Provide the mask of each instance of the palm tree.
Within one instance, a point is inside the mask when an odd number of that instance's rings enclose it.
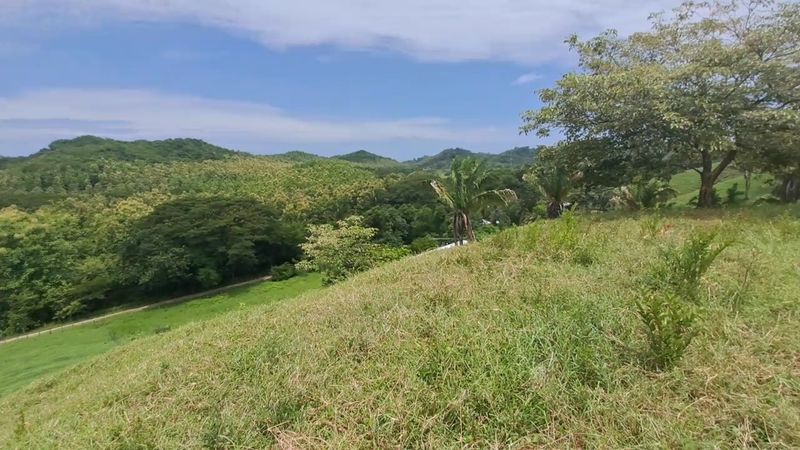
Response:
[[[535,177],[534,179],[540,190],[547,200],[547,216],[552,219],[560,217],[563,209],[563,205],[569,196],[572,190],[573,181],[579,177],[577,174],[570,178],[563,169],[556,169],[550,171],[544,172]]]
[[[677,195],[677,191],[671,187],[668,183],[661,180],[653,179],[646,181],[639,181],[629,186],[624,186],[617,189],[614,196],[611,200],[612,205],[633,210],[654,208],[666,202]]]
[[[510,189],[501,189],[497,190],[487,189],[487,185],[490,180],[485,161],[480,161],[473,158],[454,159],[451,165],[450,173],[440,181],[434,180],[431,185],[441,201],[450,209],[452,216],[453,235],[456,243],[460,243],[465,239],[471,243],[475,238],[470,218],[471,215],[493,205],[505,205],[517,199],[516,193]]]

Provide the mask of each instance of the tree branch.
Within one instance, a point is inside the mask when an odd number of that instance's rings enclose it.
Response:
[[[725,155],[716,168],[714,168],[711,175],[712,179],[712,182],[716,182],[717,179],[720,175],[728,166],[734,159],[736,155],[737,151],[735,150],[729,150]]]

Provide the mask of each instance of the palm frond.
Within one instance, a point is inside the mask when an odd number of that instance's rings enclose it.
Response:
[[[434,180],[430,183],[438,197],[444,204],[450,208],[455,208],[455,204],[454,200],[446,186],[442,183],[436,180]]]
[[[474,203],[477,208],[485,208],[491,206],[505,206],[512,202],[516,201],[518,197],[515,191],[511,189],[501,189],[497,190],[492,190],[481,192],[474,197]]]

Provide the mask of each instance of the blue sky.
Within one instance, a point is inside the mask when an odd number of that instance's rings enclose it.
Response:
[[[536,136],[518,136],[519,113],[536,106],[534,90],[551,84],[575,64],[562,40],[573,32],[587,37],[611,26],[625,33],[647,27],[646,14],[673,6],[673,1],[634,2],[619,0],[545,2],[541,0],[409,0],[403,3],[356,0],[295,0],[291,2],[268,0],[5,0],[0,28],[0,155],[23,155],[37,150],[55,139],[91,134],[121,139],[157,139],[194,136],[216,144],[256,153],[304,150],[327,155],[365,149],[404,160],[456,146],[495,153],[519,145],[537,145]]]

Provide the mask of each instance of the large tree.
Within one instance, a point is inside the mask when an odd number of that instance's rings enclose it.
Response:
[[[303,227],[283,219],[277,210],[247,198],[203,197],[197,196],[177,199],[157,206],[152,213],[132,224],[121,250],[121,262],[132,282],[152,291],[181,288],[212,287],[234,278],[265,272],[272,266],[291,261],[300,254],[299,246],[303,236]]]
[[[789,125],[800,122],[797,106],[800,100],[800,4],[765,0],[715,0],[708,2],[687,2],[669,15],[652,15],[652,30],[622,38],[613,29],[585,42],[574,36],[567,41],[578,54],[580,70],[566,75],[553,88],[540,91],[541,109],[524,113],[522,130],[547,136],[554,128],[563,132],[567,141],[603,139],[626,160],[637,160],[630,155],[646,155],[650,158],[696,170],[701,179],[698,207],[712,206],[713,187],[719,176],[741,153],[751,151],[753,124],[776,122]]]
[[[485,161],[472,158],[453,159],[449,174],[441,180],[432,180],[431,185],[440,199],[451,212],[453,234],[456,244],[466,240],[471,242],[475,240],[471,219],[472,215],[491,205],[505,205],[518,198],[516,194],[512,189],[489,189],[488,187],[492,180]]]

